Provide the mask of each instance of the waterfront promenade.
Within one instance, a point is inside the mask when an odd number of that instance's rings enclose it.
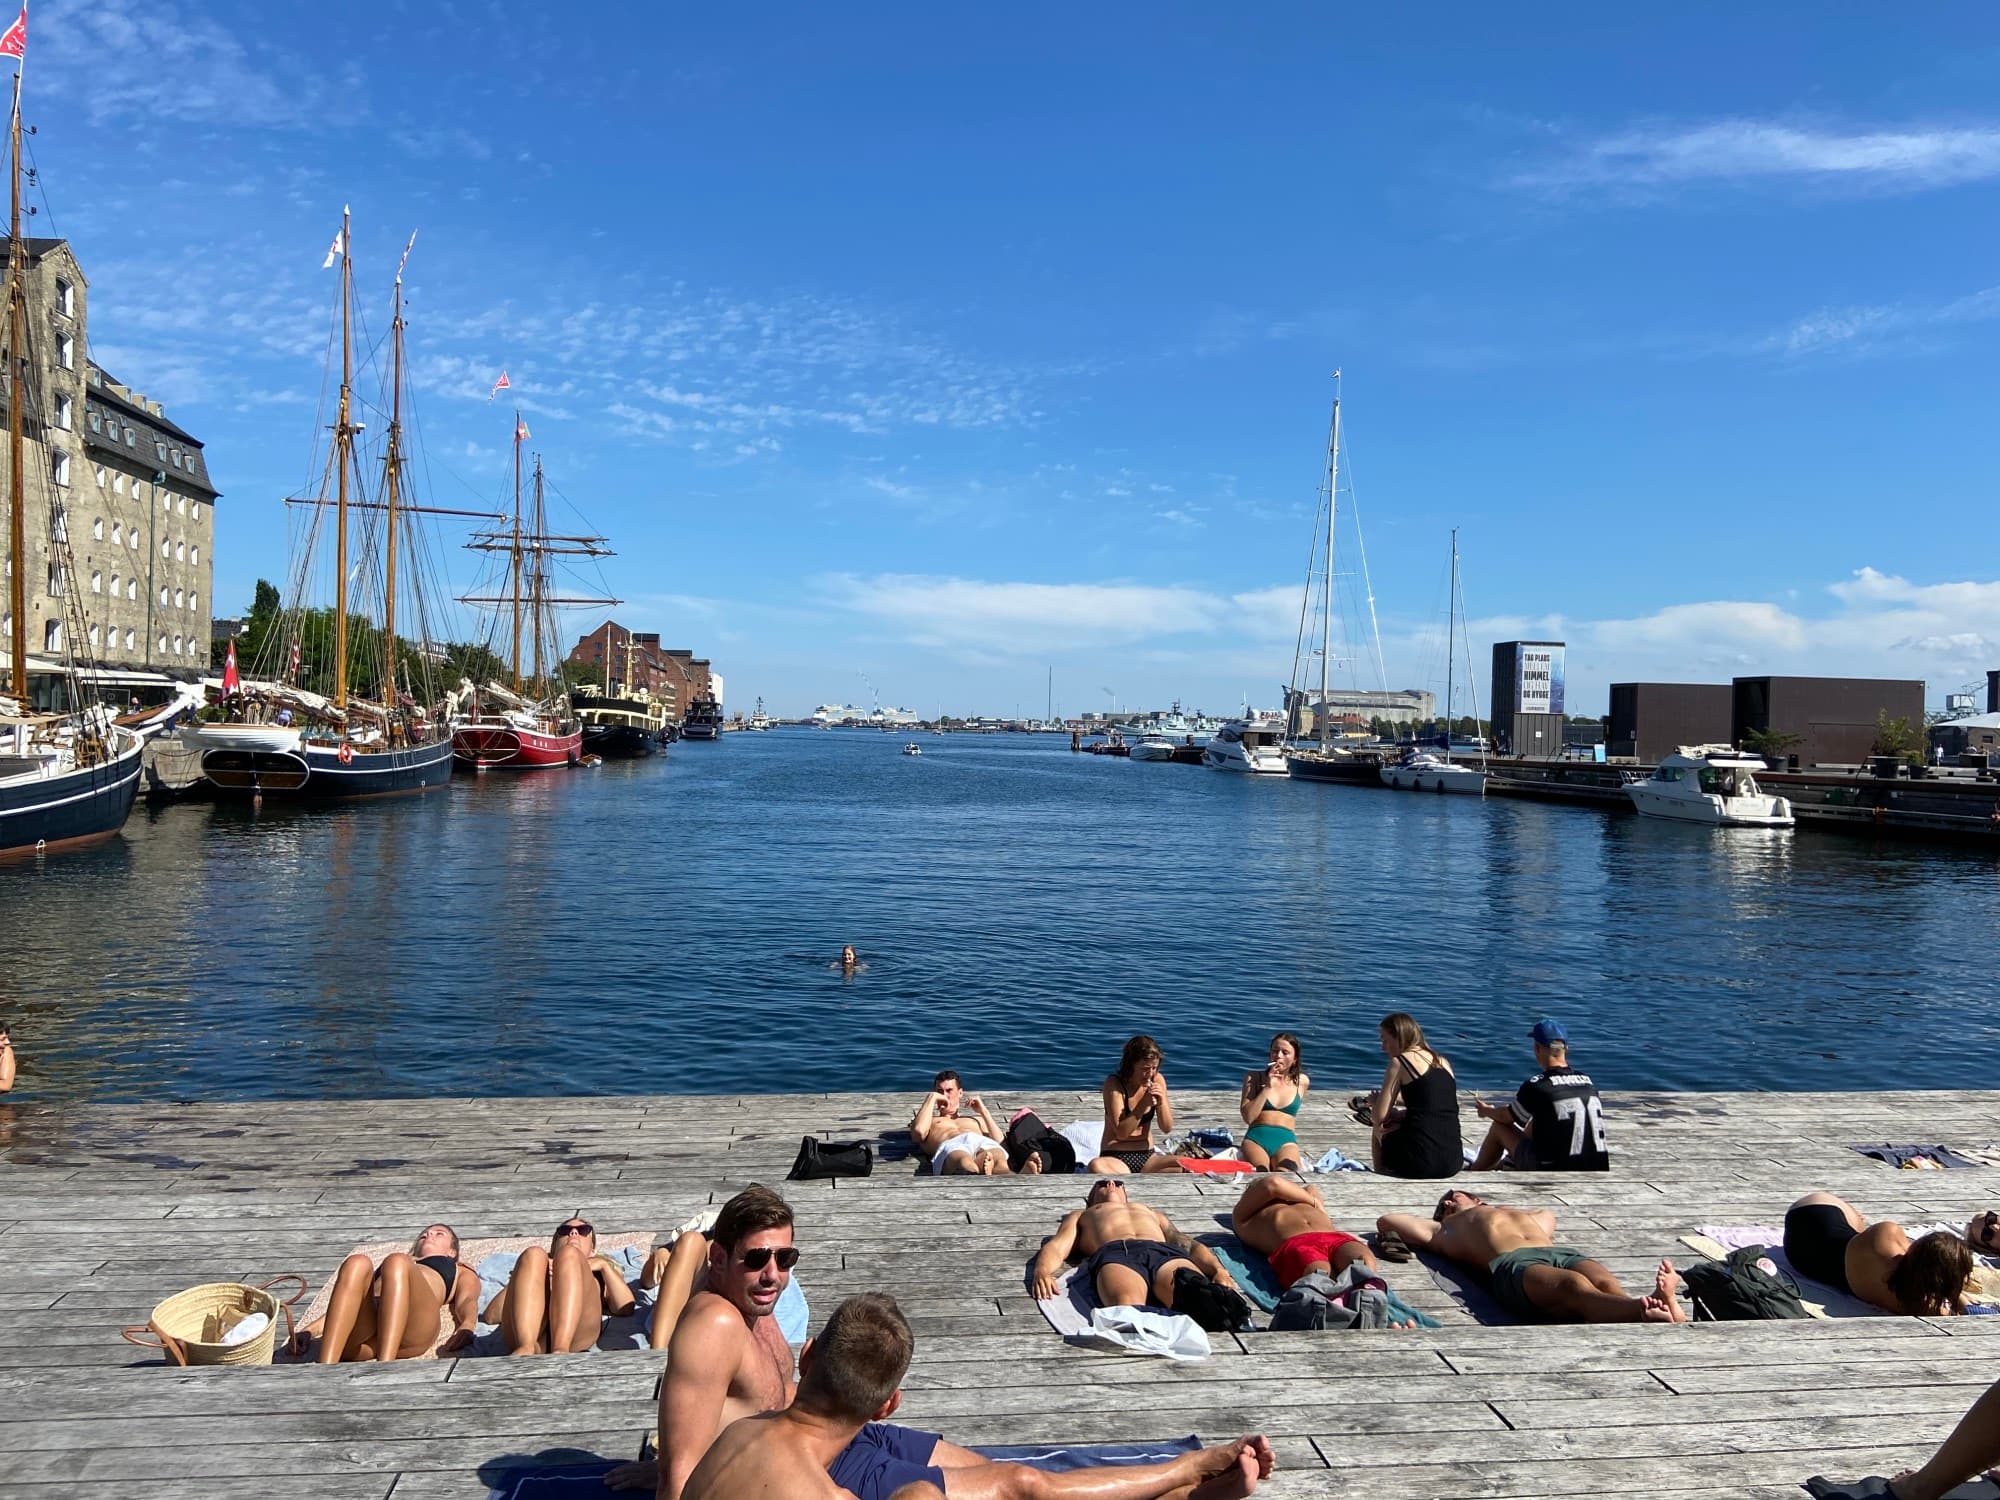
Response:
[[[850,1094],[775,1098],[641,1097],[7,1108],[0,1123],[0,1496],[481,1496],[506,1460],[558,1450],[629,1458],[650,1425],[661,1356],[642,1353],[187,1372],[152,1364],[116,1336],[164,1295],[202,1281],[302,1273],[317,1287],[350,1249],[444,1219],[468,1237],[544,1232],[575,1210],[608,1233],[666,1229],[753,1179],[778,1185],[804,1132],[867,1138],[905,1123],[915,1097]],[[1996,1374],[2000,1319],[1861,1318],[1781,1324],[1571,1328],[1482,1327],[1436,1272],[1389,1267],[1395,1286],[1445,1326],[1413,1333],[1217,1336],[1215,1357],[1189,1367],[1065,1347],[1023,1291],[1024,1263],[1089,1180],[930,1180],[901,1161],[865,1180],[790,1184],[815,1328],[844,1294],[878,1288],[901,1298],[919,1340],[901,1419],[970,1443],[1271,1434],[1284,1466],[1269,1494],[1401,1499],[1663,1493],[1689,1500],[1776,1500],[1810,1473],[1888,1472],[1925,1454]],[[1495,1174],[1462,1182],[1509,1201],[1554,1206],[1560,1231],[1636,1287],[1695,1223],[1771,1223],[1806,1188],[1839,1190],[1872,1216],[1960,1221],[2000,1200],[2000,1171],[1896,1172],[1845,1149],[1852,1143],[1922,1140],[1984,1145],[2000,1133],[2000,1093],[1626,1095],[1608,1098],[1614,1170],[1604,1175]],[[1319,1179],[1337,1222],[1360,1229],[1382,1211],[1429,1206],[1437,1185],[1342,1173]],[[1154,1176],[1138,1191],[1195,1233],[1220,1228],[1239,1183]],[[1366,1150],[1362,1130],[1316,1094],[1300,1127],[1310,1146]],[[1094,1095],[1031,1091],[986,1096],[997,1109],[1031,1102],[1052,1121],[1089,1116]],[[1178,1092],[1182,1122],[1234,1119],[1233,1095]]]

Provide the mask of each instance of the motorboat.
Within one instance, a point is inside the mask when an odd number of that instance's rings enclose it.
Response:
[[[1454,762],[1425,751],[1415,751],[1393,764],[1383,764],[1379,774],[1383,784],[1393,789],[1484,796],[1486,773],[1480,768]]]
[[[1129,758],[1138,761],[1172,761],[1176,748],[1173,742],[1163,737],[1155,735],[1143,737],[1129,747]]]
[[[1722,745],[1683,746],[1660,762],[1651,777],[1626,784],[1634,808],[1642,815],[1717,826],[1790,827],[1796,822],[1788,798],[1763,793],[1754,776],[1765,767],[1763,760]]]
[[[1282,748],[1285,726],[1274,714],[1227,721],[1209,741],[1203,750],[1203,764],[1211,768],[1260,775],[1287,776],[1289,772]]]
[[[922,752],[921,746],[915,742],[907,742],[902,748],[901,754],[908,756],[921,756]]]

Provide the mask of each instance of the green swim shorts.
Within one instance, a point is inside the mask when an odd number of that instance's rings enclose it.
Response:
[[[1508,1312],[1525,1320],[1542,1322],[1548,1316],[1529,1300],[1524,1285],[1525,1272],[1532,1266],[1545,1265],[1568,1271],[1589,1257],[1574,1248],[1561,1246],[1530,1246],[1516,1249],[1494,1258],[1488,1266],[1490,1288],[1497,1302]]]

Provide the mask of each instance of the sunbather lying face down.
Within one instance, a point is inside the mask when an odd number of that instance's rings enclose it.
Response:
[[[1349,1265],[1359,1261],[1372,1272],[1378,1268],[1373,1254],[1361,1239],[1336,1229],[1317,1189],[1289,1177],[1271,1176],[1252,1182],[1232,1210],[1232,1224],[1240,1240],[1268,1257],[1281,1287],[1286,1288],[1314,1271],[1337,1277]]]
[[[1104,1178],[1090,1189],[1084,1208],[1069,1213],[1035,1258],[1030,1287],[1038,1300],[1056,1295],[1056,1279],[1066,1262],[1088,1256],[1083,1274],[1091,1276],[1099,1304],[1106,1306],[1153,1306],[1172,1309],[1173,1276],[1182,1269],[1195,1270],[1219,1286],[1234,1287],[1234,1282],[1213,1252],[1176,1228],[1166,1216],[1129,1198],[1121,1180]]]
[[[337,1272],[327,1312],[321,1320],[295,1333],[292,1351],[302,1355],[318,1337],[317,1361],[322,1364],[351,1361],[408,1359],[428,1355],[436,1344],[443,1309],[450,1308],[455,1329],[439,1352],[452,1355],[470,1343],[475,1335],[480,1285],[476,1270],[457,1261],[459,1238],[449,1226],[435,1223],[419,1233],[409,1253],[392,1252],[377,1269],[364,1254],[349,1255]]]
[[[1524,1319],[1566,1322],[1687,1321],[1687,1316],[1677,1299],[1679,1278],[1670,1261],[1661,1260],[1651,1294],[1630,1296],[1607,1268],[1572,1248],[1555,1244],[1556,1215],[1550,1209],[1527,1210],[1488,1204],[1475,1194],[1451,1189],[1439,1201],[1432,1218],[1391,1214],[1378,1219],[1378,1232],[1398,1234],[1413,1249],[1431,1252],[1486,1273],[1494,1298],[1511,1313]]]
[[[547,1352],[579,1352],[593,1346],[600,1335],[604,1316],[629,1312],[635,1300],[619,1267],[596,1252],[595,1230],[588,1221],[574,1215],[556,1228],[548,1251],[533,1246],[522,1252],[507,1286],[486,1306],[482,1320],[500,1325],[502,1339],[511,1355],[521,1356]]]
[[[1994,1233],[1993,1217],[1985,1214],[1969,1223],[1965,1239],[1947,1231],[1933,1231],[1913,1243],[1901,1225],[1886,1220],[1871,1225],[1851,1204],[1831,1193],[1808,1193],[1789,1208],[1784,1219],[1784,1250],[1796,1271],[1891,1312],[1915,1315],[1950,1315],[1964,1312],[1964,1293],[1976,1266],[1971,1246],[1990,1242]]]

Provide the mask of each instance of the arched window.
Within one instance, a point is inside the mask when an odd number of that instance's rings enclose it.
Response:
[[[170,590],[165,586],[161,586],[159,593],[159,605],[164,608],[168,605],[170,597]]]
[[[127,540],[129,549],[135,552],[138,550],[140,541],[136,525],[128,534]]]
[[[93,570],[91,577],[91,588],[93,593],[102,594],[103,576],[101,571]]]
[[[128,600],[136,601],[138,584],[136,576],[127,581],[127,594]]]
[[[92,540],[103,540],[105,533],[104,521],[101,516],[94,518],[92,528]]]
[[[176,545],[176,552],[177,560],[186,562],[186,546],[184,542],[178,542]]]
[[[191,519],[199,521],[201,513],[201,502],[196,500],[191,503]]]
[[[124,538],[124,533],[122,525],[114,522],[111,529],[111,540],[114,546],[123,544]]]
[[[185,607],[186,598],[184,590],[175,590],[174,595],[174,602],[176,608]]]
[[[127,628],[124,634],[124,646],[127,651],[132,651],[136,649],[136,633],[135,629]]]
[[[121,583],[120,576],[115,573],[111,575],[109,586],[109,592],[114,597],[120,596],[121,590]]]
[[[162,655],[166,654],[168,646],[168,637],[163,633],[158,637],[157,648],[158,653]]]
[[[99,643],[99,627],[93,624],[88,627],[87,637],[90,648],[95,651]]]
[[[174,654],[182,654],[183,650],[183,637],[178,634],[173,637],[173,645],[172,649]]]
[[[199,548],[196,546],[190,548],[189,560],[192,564],[199,565]]]
[[[199,595],[198,591],[190,591],[188,598],[188,609],[199,611]]]
[[[52,619],[45,622],[44,639],[44,650],[51,653],[62,651],[62,623],[60,619]]]
[[[162,538],[160,546],[161,555],[163,559],[170,559],[171,555],[172,545],[170,539]]]

